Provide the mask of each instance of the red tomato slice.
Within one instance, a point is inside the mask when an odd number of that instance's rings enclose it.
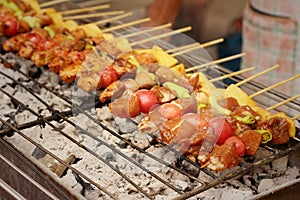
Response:
[[[242,157],[245,153],[246,149],[246,145],[245,144],[241,139],[236,136],[231,136],[233,137],[229,137],[224,143],[225,144],[230,144],[235,143],[236,150],[239,156]]]
[[[105,87],[107,87],[112,83],[118,80],[118,76],[116,70],[112,67],[108,67],[101,73],[101,77],[100,79],[101,85],[100,83],[101,87],[107,88]]]
[[[146,113],[146,114],[149,113],[150,109],[154,106],[160,103],[157,97],[154,92],[153,92],[149,90],[143,89],[138,91],[137,90],[136,94],[140,101],[141,112]]]
[[[226,119],[222,118],[215,118],[210,121],[210,125],[212,128],[214,132],[218,137],[217,142],[218,145],[222,145],[224,143],[226,139],[232,136],[233,136],[233,131],[230,125],[230,124]]]
[[[180,107],[174,104],[170,103],[166,103],[161,106],[164,110],[164,112],[165,116],[169,119],[172,119],[178,116],[181,116],[181,111]]]

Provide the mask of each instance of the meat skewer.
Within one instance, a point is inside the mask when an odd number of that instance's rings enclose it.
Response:
[[[300,78],[300,74],[298,74],[296,75],[291,77],[287,79],[273,85],[266,88],[255,93],[251,95],[250,94],[250,98],[254,98],[254,97],[259,95],[274,88],[284,84],[286,83],[294,80]]]
[[[43,8],[50,6],[51,6],[61,3],[68,1],[69,0],[54,0],[50,1],[40,4],[40,7]]]
[[[198,49],[207,47],[213,45],[223,42],[224,40],[225,39],[222,38],[218,39],[204,43],[200,44],[195,44],[197,45],[192,46],[189,48],[183,49],[185,50],[179,51],[177,52],[172,54],[172,56],[176,56],[184,54]]]
[[[102,9],[110,8],[110,5],[108,4],[104,4],[100,5],[88,7],[76,9],[63,11],[57,12],[62,15],[66,15],[75,14],[88,11],[94,11]]]
[[[224,62],[238,58],[240,58],[246,55],[244,54],[246,53],[242,53],[238,54],[224,58],[214,61],[210,62],[200,65],[189,68],[184,71],[189,72],[196,70],[200,70],[198,69],[204,68],[208,66],[216,64],[220,64],[220,63]]]
[[[69,16],[65,16],[64,19],[67,20],[85,19],[89,18],[98,17],[104,16],[115,15],[123,14],[125,12],[122,10],[118,10],[120,11],[115,11],[103,12],[97,13],[85,14],[79,15]]]
[[[189,31],[193,28],[191,26],[187,26],[189,27],[186,27],[172,31],[173,32],[169,32],[156,36],[142,40],[134,42],[131,43],[132,46],[138,45],[144,43],[157,39],[158,39],[170,36],[176,34],[188,31]]]

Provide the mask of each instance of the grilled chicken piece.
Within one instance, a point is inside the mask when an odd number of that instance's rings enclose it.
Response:
[[[102,102],[107,102],[109,100],[113,100],[119,98],[125,90],[125,84],[123,82],[117,81],[109,85],[99,96],[99,100]]]
[[[69,52],[69,49],[64,48],[62,49],[56,48],[54,51],[55,56],[53,60],[48,64],[48,66],[50,70],[51,71],[55,73],[59,73],[61,67],[65,65],[64,64],[66,60],[66,58]]]
[[[225,98],[218,100],[218,104],[224,108],[229,109],[227,110],[233,111],[237,109],[240,105],[239,105],[237,100],[236,99],[232,97],[227,97],[229,98]]]
[[[152,54],[144,53],[137,53],[135,50],[134,54],[139,63],[142,65],[153,63],[158,63],[158,61],[154,58]]]
[[[54,48],[46,51],[39,51],[41,50],[35,51],[34,51],[31,57],[31,59],[35,64],[37,66],[43,66],[47,65],[56,57]]]
[[[113,115],[123,118],[126,118],[135,117],[141,114],[140,105],[140,103],[138,97],[133,93],[129,91],[126,91],[122,96],[111,103],[110,102],[109,107]]]
[[[268,130],[271,132],[272,136],[272,141],[270,141],[274,144],[284,144],[288,142],[289,140],[289,131],[290,125],[286,119],[279,117],[274,117],[258,124],[257,129],[260,130]]]
[[[246,147],[246,153],[251,156],[254,156],[259,148],[260,145],[262,141],[262,136],[258,133],[255,131],[251,130],[247,130],[237,136],[245,143]]]
[[[80,64],[70,64],[59,70],[59,75],[61,79],[67,83],[70,83],[75,81],[77,74],[81,66]]]
[[[153,80],[152,76],[151,78],[151,74],[145,71],[141,71],[136,74],[135,80],[137,83],[140,89],[149,89],[153,87],[153,86],[157,84],[155,80]]]
[[[129,62],[121,56],[121,57],[116,60],[112,65],[112,67],[116,70],[118,77],[122,77],[123,79],[128,78],[133,78],[135,76],[136,72],[136,66]]]
[[[207,161],[204,164],[207,168],[212,170],[215,171],[221,171],[235,166],[239,164],[241,159],[238,154],[236,150],[235,144],[224,144],[220,146],[216,145],[215,146],[212,152],[207,155],[206,158]],[[204,160],[203,158],[200,159]]]
[[[13,51],[15,52],[19,50],[21,46],[21,44],[25,42],[26,41],[25,36],[25,34],[19,34],[15,36],[10,38],[9,39],[4,41],[2,45],[3,49],[3,50],[8,52]]]
[[[36,48],[36,45],[34,43],[27,41],[25,41],[25,42],[21,44],[18,54],[20,57],[25,58],[29,58],[31,57],[33,53]]]
[[[158,99],[160,103],[165,103],[170,102],[175,99],[176,99],[177,96],[175,92],[172,90],[168,88],[159,86],[157,85],[155,85],[155,86],[151,88],[151,92],[152,90],[158,98]]]
[[[232,129],[235,135],[238,135],[248,130],[251,130],[251,127],[232,117],[229,117],[225,119],[229,122]]]

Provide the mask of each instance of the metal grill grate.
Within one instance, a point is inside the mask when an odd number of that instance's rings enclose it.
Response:
[[[285,156],[300,148],[299,137],[299,129],[297,132],[297,137],[291,139],[290,143],[279,148],[270,146],[262,146],[261,148],[267,150],[270,154],[266,157],[254,162],[246,162],[231,170],[226,171],[223,173],[214,173],[203,168],[198,164],[183,156],[171,147],[157,140],[155,135],[151,135],[145,136],[151,145],[145,148],[141,145],[136,143],[112,126],[111,121],[99,120],[95,112],[95,108],[99,109],[106,106],[100,103],[100,102],[82,105],[74,105],[70,96],[63,95],[63,91],[58,91],[39,82],[28,74],[21,71],[22,63],[18,63],[17,67],[12,66],[8,60],[2,56],[1,61],[13,69],[8,69],[2,68],[0,72],[0,77],[4,80],[8,80],[10,86],[3,86],[0,90],[1,95],[9,99],[15,108],[13,112],[18,112],[18,110],[27,111],[29,120],[25,123],[19,124],[7,119],[6,115],[0,117],[1,125],[0,135],[6,142],[10,143],[10,139],[12,135],[18,135],[35,148],[54,159],[63,169],[62,178],[68,171],[73,174],[78,183],[82,186],[82,195],[89,190],[94,190],[97,188],[100,192],[99,196],[102,196],[114,199],[118,199],[110,185],[105,185],[101,179],[95,179],[91,173],[78,170],[76,164],[82,162],[78,152],[94,158],[99,165],[108,167],[117,176],[133,187],[132,191],[139,193],[141,196],[152,200],[156,197],[151,192],[152,188],[141,180],[134,179],[135,173],[127,173],[122,167],[108,159],[105,155],[81,141],[62,129],[61,125],[64,123],[75,128],[79,131],[81,136],[88,137],[91,142],[108,149],[115,155],[126,162],[129,167],[133,168],[131,171],[149,176],[151,180],[159,185],[163,185],[168,191],[172,191],[177,199],[184,199],[193,196],[220,184],[230,179],[237,177],[263,165]],[[39,126],[43,136],[54,133],[69,141],[72,148],[69,154],[74,156],[78,159],[77,163],[68,162],[58,153],[49,148],[53,145],[41,144],[41,141],[45,142],[47,138],[39,140],[34,134],[30,133],[30,129],[36,130]],[[99,130],[105,131],[110,134],[114,142],[108,141],[76,123],[73,119],[72,116],[84,115],[88,122],[99,128]],[[22,90],[26,91],[28,98],[33,99],[31,105],[23,104],[24,100],[12,92],[12,87],[18,87]],[[162,158],[147,150],[155,145],[169,154],[167,155],[176,158],[170,161]],[[263,94],[264,97],[270,99],[274,102],[280,102],[288,97],[275,91],[270,91]],[[292,117],[296,113],[300,113],[300,102],[295,100],[281,107],[281,109],[292,109],[293,111],[289,113]],[[175,183],[176,178],[174,174],[185,177],[183,179],[190,181],[191,185],[186,188],[180,188]],[[144,159],[150,159],[154,166],[158,165],[164,167],[164,171],[157,172],[151,169],[152,166],[146,166],[141,163],[141,157]],[[248,82],[244,87],[252,91],[257,91],[265,87],[254,82]],[[210,69],[212,74],[217,73],[223,75],[231,72],[221,67]],[[44,99],[39,96],[42,89],[54,99]],[[241,75],[230,78],[232,82],[237,82],[243,78]],[[133,151],[125,154],[123,146],[129,146]],[[34,90],[28,87],[29,81],[40,89]],[[203,173],[207,175],[207,180],[199,179],[199,173]],[[263,100],[258,102],[263,106],[269,106]],[[47,134],[46,131],[50,131],[44,127],[51,127],[53,132]],[[168,176],[168,171],[172,171],[172,176]],[[22,152],[17,145],[13,147]],[[47,114],[41,114],[38,109],[42,109],[42,112]],[[61,109],[55,108],[54,104]],[[221,81],[217,84],[223,84]],[[68,86],[69,89],[73,86]]]

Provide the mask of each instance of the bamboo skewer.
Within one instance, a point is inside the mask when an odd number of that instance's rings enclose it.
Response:
[[[275,108],[287,103],[296,99],[300,97],[300,94],[296,95],[285,100],[281,102],[267,108],[265,109],[269,111],[270,110],[275,109]]]
[[[167,28],[171,26],[172,24],[170,23],[169,23],[155,27],[150,28],[140,31],[128,34],[121,36],[122,37],[128,38],[131,37],[146,33],[152,32],[158,30],[165,28]]]
[[[108,22],[117,20],[128,17],[132,15],[132,12],[129,12],[127,13],[113,17],[107,19],[101,20],[95,22],[87,23],[89,24],[94,24],[98,25],[100,24],[104,24]]]
[[[267,91],[279,86],[291,81],[296,79],[300,77],[300,74],[298,74],[296,75],[291,77],[285,80],[270,86],[251,95],[248,97],[252,98],[261,94]]]
[[[266,73],[279,67],[279,65],[277,64],[273,66],[272,67],[258,73],[254,75],[243,80],[238,83],[234,84],[237,86],[239,86],[253,79]]]
[[[105,4],[103,5],[93,6],[89,7],[76,9],[64,11],[58,12],[60,14],[64,15],[75,14],[88,11],[93,11],[103,9],[110,8],[110,5],[109,4]]]
[[[151,20],[150,18],[144,18],[142,19],[126,23],[119,25],[109,28],[103,30],[104,34],[105,33],[116,30],[128,27],[129,26],[131,26],[147,22]]]
[[[210,82],[213,82],[225,79],[239,74],[250,71],[255,69],[255,67],[251,67],[249,68],[248,68],[241,70],[228,74],[215,78],[210,80]]]
[[[126,11],[120,10],[118,11],[113,11],[98,13],[85,14],[81,15],[77,15],[64,17],[64,20],[70,20],[83,19],[97,17],[103,16],[116,15],[122,14]]]
[[[223,42],[224,40],[225,39],[222,38],[218,39],[211,41],[201,44],[198,43],[199,45],[189,48],[186,49],[175,53],[171,55],[175,57],[176,56],[186,53],[196,50],[200,48],[204,48],[210,46]]]
[[[300,114],[297,115],[290,119],[295,120],[299,118],[300,118]]]
[[[194,43],[178,47],[177,47],[173,49],[166,50],[167,53],[171,53],[185,49],[191,48],[197,46],[199,46],[201,44],[197,42],[198,43]]]
[[[245,57],[245,53],[242,53],[238,54],[224,58],[210,62],[200,65],[189,68],[184,71],[188,72],[199,69],[212,65],[216,64],[220,64],[220,63],[232,60],[243,57],[244,55]]]
[[[42,8],[50,6],[64,2],[69,1],[67,0],[52,0],[54,1],[50,1],[40,4],[41,9]]]
[[[149,38],[144,39],[139,41],[133,42],[131,44],[132,46],[140,44],[151,41],[152,40],[158,39],[169,36],[180,33],[188,31],[192,29],[192,27],[190,26],[187,27],[179,29],[169,32],[156,36]]]

